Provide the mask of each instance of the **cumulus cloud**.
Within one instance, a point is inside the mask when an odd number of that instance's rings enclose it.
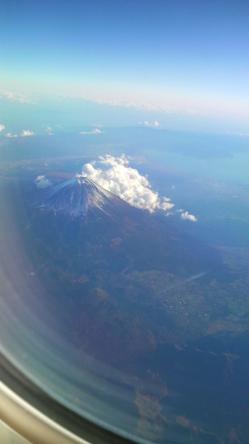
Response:
[[[40,175],[36,177],[35,181],[35,185],[40,189],[44,189],[52,185],[51,181],[44,175]]]
[[[5,125],[4,124],[0,124],[0,131],[1,133],[4,129],[5,131]]]
[[[23,129],[20,134],[20,137],[30,137],[34,135],[34,132],[28,129],[27,130]]]
[[[152,189],[151,185],[147,177],[140,174],[138,170],[130,166],[130,161],[128,157],[124,155],[119,157],[110,155],[99,156],[98,162],[87,163],[83,166],[82,175],[92,180],[105,189],[115,194],[130,204],[138,208],[146,210],[152,213],[158,210],[168,212],[175,206],[168,197],[160,197],[158,193]]]
[[[87,131],[81,131],[80,134],[83,135],[98,135],[102,133],[101,129],[97,128],[94,128],[94,129]]]
[[[197,218],[194,214],[192,214],[189,212],[185,210],[180,209],[179,211],[181,215],[181,217],[183,220],[187,220],[193,222],[197,222],[198,219]]]
[[[160,122],[157,120],[152,121],[144,120],[146,121],[142,122],[143,125],[147,127],[154,128],[159,128],[160,126]]]

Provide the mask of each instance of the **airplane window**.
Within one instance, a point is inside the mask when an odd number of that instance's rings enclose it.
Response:
[[[0,95],[0,284],[0,347],[1,357],[0,418],[31,442],[57,442],[25,416],[19,421],[7,399],[11,390],[19,401],[19,411],[31,408],[48,418],[47,431],[53,423],[66,434],[58,442],[116,443],[233,444],[248,442],[249,380],[249,295],[249,181],[249,95],[248,73],[249,11],[248,2],[222,4],[190,2],[105,1],[73,2],[4,2],[0,39],[4,42]],[[11,443],[6,430],[3,443]]]

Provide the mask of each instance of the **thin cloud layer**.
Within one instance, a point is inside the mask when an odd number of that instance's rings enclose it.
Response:
[[[0,99],[3,99],[11,102],[15,102],[25,104],[31,103],[29,99],[23,94],[7,90],[3,90],[5,91],[0,91]]]
[[[4,131],[5,129],[5,125],[4,124],[0,124],[0,132]]]
[[[48,126],[47,126],[45,130],[45,133],[46,131],[47,135],[51,135],[49,136],[54,135],[54,133],[52,127]]]
[[[87,163],[83,166],[82,175],[93,181],[107,190],[117,195],[124,200],[135,207],[146,210],[152,213],[158,210],[168,212],[175,206],[168,197],[160,197],[158,193],[152,189],[151,185],[147,177],[140,174],[138,170],[130,166],[130,162],[127,156],[123,155],[119,157],[110,155],[104,155],[106,156],[101,156],[97,162]]]
[[[98,135],[102,133],[101,129],[97,128],[94,128],[94,129],[87,131],[81,131],[80,134],[83,135]]]
[[[158,120],[150,121],[146,120],[142,123],[143,125],[144,126],[152,128],[159,128],[160,126],[160,122]]]
[[[18,136],[18,134],[14,134],[10,132],[7,132],[5,135],[6,138],[17,138]]]

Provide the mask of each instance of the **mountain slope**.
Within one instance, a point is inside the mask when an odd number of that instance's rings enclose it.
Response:
[[[75,178],[59,183],[48,190],[42,198],[38,205],[39,209],[47,210],[57,214],[57,213],[67,215],[73,218],[85,217],[88,213],[96,210],[110,215],[117,210],[117,208],[129,206],[129,205],[118,197],[94,183],[94,182],[80,175],[76,175]]]

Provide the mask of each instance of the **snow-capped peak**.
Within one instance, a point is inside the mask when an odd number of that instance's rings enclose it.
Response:
[[[55,213],[60,213],[67,214],[75,218],[82,216],[86,216],[89,211],[93,209],[97,209],[105,212],[107,207],[110,205],[110,201],[117,199],[120,200],[111,193],[99,186],[89,179],[78,173],[74,178],[60,183],[52,187],[39,205],[40,208],[52,211]]]

